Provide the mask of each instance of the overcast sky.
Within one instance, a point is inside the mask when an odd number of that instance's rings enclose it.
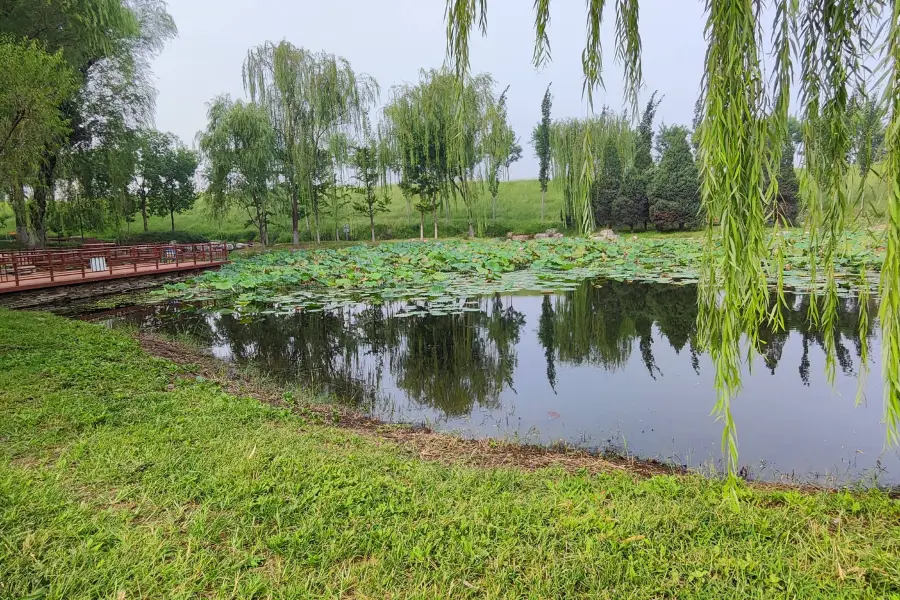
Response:
[[[168,44],[153,66],[158,90],[156,128],[174,133],[191,146],[196,132],[205,126],[206,103],[221,92],[244,98],[240,69],[248,49],[267,40],[285,40],[314,51],[324,50],[347,58],[355,70],[374,75],[382,88],[382,101],[387,99],[391,85],[417,81],[419,68],[441,67],[445,58],[444,0],[255,0],[169,0],[169,9],[179,29],[179,37]],[[524,149],[523,159],[510,170],[512,179],[537,178],[537,165],[530,142],[530,132],[540,117],[540,102],[547,84],[553,82],[553,119],[586,115],[586,104],[582,97],[581,51],[585,40],[585,3],[580,0],[558,0],[551,4],[550,41],[553,61],[539,73],[531,64],[533,40],[533,0],[489,0],[488,37],[474,37],[471,52],[473,72],[490,72],[498,83],[498,93],[508,84],[509,119]],[[698,0],[642,0],[640,18],[645,86],[642,103],[655,88],[664,96],[656,122],[690,125],[699,88],[705,51],[703,3]],[[605,91],[595,98],[595,104],[607,104],[618,111],[623,106],[621,70],[614,62],[614,3],[609,2],[603,30]]]

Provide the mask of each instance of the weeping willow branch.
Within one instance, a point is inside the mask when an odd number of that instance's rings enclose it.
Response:
[[[573,119],[555,122],[551,125],[550,140],[551,164],[554,182],[562,189],[564,199],[563,218],[567,226],[574,226],[582,235],[588,235],[595,229],[592,189],[597,179],[597,173],[603,171],[606,154],[605,149],[611,144],[615,147],[623,170],[632,164],[634,155],[634,134],[627,119],[605,109],[599,116],[583,119]]]
[[[898,433],[900,426],[900,2],[894,0],[891,7],[890,27],[888,42],[888,58],[890,71],[886,96],[890,117],[890,123],[887,134],[886,177],[890,184],[890,192],[888,200],[887,249],[881,273],[880,290],[881,297],[880,316],[882,331],[882,360],[885,383],[884,411],[888,443],[895,445],[899,442]]]

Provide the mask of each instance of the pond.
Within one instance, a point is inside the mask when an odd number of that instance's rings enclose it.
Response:
[[[346,305],[316,312],[238,314],[228,309],[167,303],[94,317],[190,337],[221,359],[252,365],[283,382],[316,389],[386,421],[418,423],[472,437],[492,437],[544,444],[560,442],[706,470],[721,468],[721,425],[709,414],[715,402],[712,360],[696,348],[697,287],[588,280],[568,291],[553,294],[497,296],[460,302],[455,312],[442,307],[435,315],[407,302]],[[900,484],[900,450],[884,450],[885,430],[882,421],[882,382],[875,307],[870,308],[869,374],[861,378],[861,345],[857,331],[858,308],[852,299],[843,299],[836,329],[837,363],[833,386],[825,377],[824,334],[810,329],[806,315],[810,296],[788,294],[784,332],[762,331],[764,345],[744,374],[744,388],[733,405],[743,473],[757,479],[831,483]],[[861,379],[863,402],[855,405]]]

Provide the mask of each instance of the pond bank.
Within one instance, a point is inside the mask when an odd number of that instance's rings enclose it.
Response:
[[[639,597],[745,598],[762,597],[888,598],[900,592],[900,503],[881,492],[806,492],[741,485],[739,513],[723,502],[723,483],[693,475],[638,477],[622,470],[483,468],[420,459],[396,441],[330,425],[328,413],[292,411],[258,402],[239,373],[224,373],[235,382],[227,387],[172,361],[152,358],[124,333],[48,315],[0,311],[0,597],[39,595],[49,598],[107,597],[274,596],[386,598]],[[173,344],[150,349],[185,363],[196,360]]]

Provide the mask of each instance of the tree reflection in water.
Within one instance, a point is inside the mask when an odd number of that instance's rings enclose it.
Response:
[[[651,378],[665,377],[655,360],[654,347],[663,342],[678,355],[688,349],[690,367],[699,374],[700,361],[696,340],[697,296],[696,287],[587,281],[573,291],[542,297],[539,310],[528,313],[529,299],[499,296],[480,300],[480,311],[398,317],[410,307],[399,303],[284,315],[266,314],[243,316],[206,310],[186,312],[181,307],[159,306],[140,316],[144,325],[191,337],[195,342],[224,351],[237,361],[251,364],[281,380],[299,383],[336,396],[363,409],[373,410],[378,402],[390,402],[383,397],[385,369],[390,373],[392,387],[420,406],[435,408],[448,417],[467,416],[476,405],[488,409],[498,408],[503,390],[515,391],[514,377],[518,359],[517,350],[527,318],[536,326],[534,342],[543,350],[544,370],[551,388],[556,392],[560,365],[593,365],[612,372],[623,368],[630,360],[641,360]],[[814,344],[824,349],[826,341],[822,331],[811,328],[807,316],[809,296],[788,294],[784,331],[761,330],[759,352],[773,375],[781,362],[785,345],[791,335],[800,335],[802,350],[798,367],[802,383],[809,385],[810,349]],[[858,311],[854,300],[844,299],[841,304],[834,334],[838,364],[845,375],[855,374],[853,354],[860,356],[861,346],[858,334]]]

